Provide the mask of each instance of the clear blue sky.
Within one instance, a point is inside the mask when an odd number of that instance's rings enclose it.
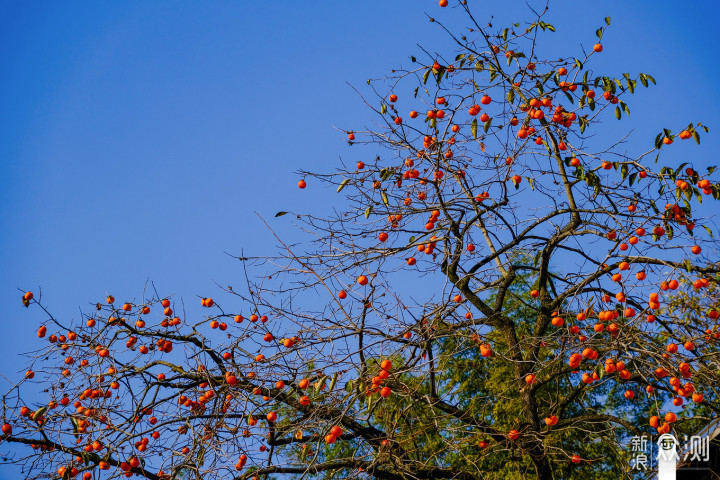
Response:
[[[271,218],[278,210],[321,212],[336,196],[324,189],[297,190],[296,168],[331,170],[340,156],[354,161],[356,155],[333,126],[351,128],[372,122],[372,116],[345,82],[362,87],[368,77],[379,77],[421,52],[416,43],[451,56],[454,49],[437,27],[427,22],[425,12],[451,23],[457,12],[429,0],[356,2],[338,1],[239,1],[4,2],[0,3],[0,293],[3,340],[0,374],[14,376],[25,368],[19,353],[34,348],[36,330],[43,317],[22,307],[18,288],[43,292],[43,300],[57,317],[79,317],[79,308],[113,293],[120,302],[140,297],[145,280],[153,280],[161,293],[191,298],[218,294],[216,285],[241,281],[239,266],[223,253],[260,255],[273,253],[275,241],[253,212]],[[562,0],[553,3],[547,20],[558,27],[547,56],[569,56],[594,43],[594,30],[610,15],[613,24],[604,41],[602,64],[618,73],[643,71],[654,75],[659,86],[635,96],[631,119],[653,125],[637,133],[654,137],[659,128],[701,120],[715,129],[703,139],[702,155],[711,159],[719,144],[714,108],[720,101],[713,79],[719,74],[715,2],[680,3],[673,1],[611,1],[592,3]],[[497,27],[508,20],[523,20],[523,2],[471,2],[481,22],[494,15]],[[293,238],[288,216],[272,222],[286,238]],[[9,384],[0,376],[0,391]]]

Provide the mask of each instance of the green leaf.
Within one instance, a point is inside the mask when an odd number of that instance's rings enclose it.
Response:
[[[412,244],[415,240],[415,236],[411,236],[408,242],[410,244]]]
[[[347,185],[350,180],[351,179],[344,179],[340,184],[337,189],[337,193],[341,192],[346,185]]]
[[[683,262],[685,268],[688,273],[691,273],[692,271],[692,264],[690,260],[689,259],[685,259]]]
[[[643,86],[647,88],[649,86],[648,83],[646,75],[641,73],[639,76],[640,81]]]
[[[484,127],[483,128],[485,133],[487,133],[490,127],[492,122],[492,118],[489,119],[489,120],[484,123]]]
[[[318,379],[318,380],[315,385],[315,392],[317,395],[320,391],[327,377],[324,375]]]
[[[381,105],[381,114],[386,114],[387,112],[387,107],[384,103],[382,104]]]
[[[285,211],[280,211],[275,214],[275,217],[279,217],[287,214],[289,212]]]
[[[655,203],[651,198],[649,201],[649,202],[655,213],[655,214],[659,214],[659,211]]]
[[[621,111],[619,106],[616,106],[615,111],[615,115],[617,119],[621,119]]]
[[[415,63],[416,61],[416,57],[412,56],[410,57],[411,61],[411,62]]]
[[[533,262],[534,266],[537,266],[539,262],[541,256],[543,252],[543,250],[538,250],[534,258]]]
[[[79,434],[79,424],[78,420],[74,417],[70,417],[70,421],[72,425],[74,435],[78,436],[77,435]]]
[[[688,201],[690,201],[692,197],[693,192],[689,189],[685,190],[683,192]]]
[[[581,134],[582,132],[583,134],[588,124],[587,120],[583,117],[578,117]]]
[[[509,103],[513,103],[513,102],[515,98],[515,93],[514,89],[510,89],[507,94],[507,99]]]
[[[620,168],[621,174],[621,179],[623,180],[627,177],[629,170],[628,165],[624,163],[623,163]]]
[[[629,184],[631,187],[634,183],[637,177],[638,173],[637,172],[633,172],[635,173],[630,174],[629,179]]]
[[[338,377],[338,372],[335,372],[332,377],[330,384],[328,388],[328,392],[331,392],[334,388],[336,384]]]
[[[47,410],[47,407],[42,407],[35,411],[31,418],[33,421],[37,421],[38,419],[42,418],[44,414]]]
[[[630,113],[630,111],[628,106],[623,102],[619,102],[622,108],[628,116]]]
[[[508,31],[510,29],[506,28],[503,31],[501,37],[502,35],[503,40],[507,41]]]
[[[596,35],[600,40],[602,37],[602,32],[603,34],[602,28],[598,28],[596,31]]]
[[[645,77],[649,80],[655,85],[656,85],[656,81],[655,80],[651,75],[647,74],[645,74]]]
[[[373,208],[372,204],[371,206],[367,207],[364,213],[366,219],[368,219],[373,209]]]
[[[613,81],[608,77],[602,77],[602,81],[604,86],[604,91],[609,91],[613,94],[615,94],[616,90],[616,85],[614,81]]]
[[[612,23],[610,23],[611,17],[607,16],[609,17],[605,17],[605,22],[608,26]]]
[[[534,179],[526,176],[527,177],[523,177],[528,181],[528,183],[533,191],[534,191]]]
[[[579,165],[576,170],[576,176],[578,179],[583,180],[585,179],[585,173],[584,169],[582,165]]]
[[[198,452],[196,459],[198,466],[204,466],[204,462],[205,446],[201,446]]]
[[[654,142],[654,145],[656,149],[660,149],[662,146],[662,138],[663,134],[661,133],[657,135]]]
[[[695,140],[698,145],[700,144],[700,138],[698,132],[695,130],[692,131],[692,136],[694,140]]]
[[[394,170],[391,168],[383,168],[380,172],[380,178],[383,182],[384,181],[388,179],[393,176]]]
[[[417,98],[417,94],[418,94],[419,87],[416,87],[414,91],[414,97]]]
[[[431,69],[428,69],[423,75],[422,79],[424,84],[426,84],[430,74],[431,73]]]
[[[381,196],[383,203],[387,206],[389,206],[389,203],[387,195],[385,191],[381,191]]]
[[[674,230],[672,226],[671,225],[667,225],[666,232],[667,239],[670,240],[673,238],[674,234]]]
[[[713,234],[711,230],[708,226],[704,225],[703,226],[704,228],[710,236],[712,238],[713,238]]]
[[[477,139],[477,122],[478,124],[477,118],[474,118],[471,124],[471,134],[472,134],[474,139]]]
[[[367,407],[366,407],[369,412],[372,408],[373,400],[373,396],[371,395],[367,397]]]
[[[555,72],[556,71],[552,70],[549,72],[543,77],[542,82],[543,84],[547,82],[548,79],[552,77],[555,73]]]
[[[549,30],[553,32],[557,31],[556,30],[554,26],[550,24],[546,23],[545,25],[547,28]]]

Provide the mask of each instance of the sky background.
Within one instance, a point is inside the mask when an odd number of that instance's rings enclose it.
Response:
[[[331,171],[340,157],[353,163],[371,152],[356,153],[335,128],[352,129],[370,123],[374,118],[347,83],[363,88],[367,79],[380,77],[395,67],[409,65],[409,55],[421,56],[420,47],[454,58],[454,47],[436,25],[427,22],[426,12],[451,25],[460,18],[458,9],[440,9],[434,0],[388,1],[383,2],[307,1],[0,2],[0,296],[3,343],[0,358],[0,391],[26,367],[20,354],[36,346],[35,332],[44,318],[37,309],[22,308],[18,288],[42,293],[42,300],[59,319],[79,318],[79,309],[113,294],[120,302],[139,298],[148,279],[154,282],[161,295],[174,294],[188,299],[219,294],[218,286],[240,281],[242,271],[229,254],[265,255],[277,252],[275,239],[255,214],[265,217],[284,239],[293,239],[290,217],[272,218],[280,210],[320,213],[338,196],[311,183],[306,190],[298,190],[296,169]],[[613,18],[595,67],[616,72],[651,73],[659,85],[632,97],[630,117],[644,148],[662,127],[679,127],[695,120],[716,128],[713,112],[720,99],[712,81],[718,74],[716,2],[616,1],[589,4],[562,0],[553,3],[546,19],[558,29],[547,41],[547,58],[579,54],[579,47],[591,48],[605,15]],[[525,2],[472,2],[478,21],[499,25],[530,18],[522,13]],[[703,137],[703,148],[686,150],[699,167],[720,147],[715,129]],[[0,480],[20,478],[12,468],[0,465]],[[530,1],[542,10],[544,2]]]

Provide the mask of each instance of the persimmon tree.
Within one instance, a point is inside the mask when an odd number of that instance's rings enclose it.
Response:
[[[349,145],[365,159],[329,172],[300,172],[304,196],[323,183],[337,189],[335,208],[319,215],[278,212],[276,223],[295,217],[302,242],[278,240],[280,253],[274,258],[237,257],[243,266],[243,288],[229,286],[201,301],[205,315],[185,315],[182,301],[149,288],[134,298],[104,299],[88,310],[80,323],[66,322],[47,311],[39,294],[26,293],[22,300],[40,320],[40,343],[26,375],[3,396],[3,443],[30,478],[239,478],[375,478],[392,479],[619,478],[632,476],[625,447],[631,434],[687,433],[718,412],[718,312],[716,244],[699,204],[720,198],[713,167],[688,164],[673,155],[673,142],[699,140],[708,128],[688,119],[676,125],[659,125],[656,139],[612,135],[609,122],[628,122],[632,96],[656,83],[650,74],[593,71],[610,18],[584,41],[595,45],[570,56],[543,53],[542,38],[555,32],[545,9],[525,24],[500,29],[477,21],[466,2],[459,3],[468,24],[464,30],[431,18],[457,45],[450,56],[428,53],[371,85],[362,98],[374,114],[372,127],[346,129]]]

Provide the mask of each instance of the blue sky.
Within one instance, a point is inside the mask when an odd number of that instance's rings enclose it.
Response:
[[[1,323],[4,334],[0,387],[5,392],[8,378],[25,369],[19,353],[34,348],[35,332],[43,317],[22,307],[18,288],[42,291],[44,303],[60,318],[79,317],[79,309],[112,293],[121,301],[140,297],[145,281],[152,280],[162,294],[175,294],[190,299],[219,293],[215,283],[226,284],[241,280],[239,267],[224,253],[260,255],[275,253],[275,241],[254,213],[270,218],[279,210],[319,213],[336,198],[328,189],[296,189],[297,169],[331,170],[340,156],[350,161],[361,159],[333,126],[350,129],[372,122],[372,116],[346,82],[362,87],[368,77],[377,78],[421,52],[417,45],[452,56],[453,46],[424,13],[450,23],[460,15],[451,8],[440,9],[435,1],[410,0],[379,2],[216,1],[156,2],[1,2],[0,9],[0,270]],[[548,57],[571,55],[594,44],[594,32],[606,15],[613,18],[599,65],[620,72],[651,72],[659,86],[635,96],[632,117],[639,136],[654,136],[660,127],[700,120],[715,128],[711,108],[720,102],[713,81],[718,74],[714,2],[700,2],[683,12],[674,1],[608,2],[587,4],[562,0],[553,3],[547,20],[558,28],[548,46]],[[475,2],[477,19],[497,24],[522,20],[522,2]],[[693,152],[704,162],[718,146],[716,129]],[[285,238],[293,239],[288,216],[271,222]]]

